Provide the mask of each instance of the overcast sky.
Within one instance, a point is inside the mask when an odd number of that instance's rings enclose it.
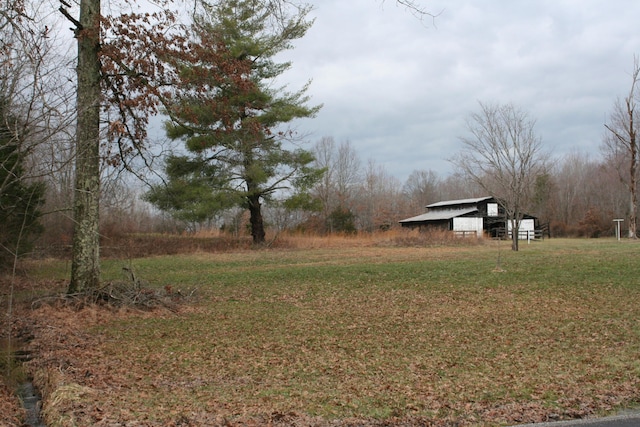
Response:
[[[554,157],[559,158],[575,149],[598,156],[605,123],[615,101],[629,90],[634,54],[640,54],[640,1],[630,0],[474,0],[417,0],[439,16],[433,21],[428,18],[421,21],[391,0],[313,0],[315,24],[286,56],[294,62],[286,77],[290,90],[296,89],[309,79],[313,80],[309,92],[314,104],[325,104],[315,119],[297,121],[296,127],[314,143],[324,136],[332,136],[338,143],[349,140],[365,164],[371,158],[403,183],[413,170],[434,170],[444,177],[454,169],[447,160],[461,148],[460,137],[466,136],[465,121],[471,112],[478,112],[478,103],[512,103],[526,111],[536,122],[536,131]]]

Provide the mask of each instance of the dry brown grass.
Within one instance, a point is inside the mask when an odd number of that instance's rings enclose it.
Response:
[[[7,427],[22,427],[23,425],[22,421],[24,418],[25,412],[18,397],[16,396],[15,391],[3,384],[0,384],[0,425]]]
[[[546,241],[522,246],[520,254],[509,251],[509,242],[465,241],[401,232],[369,236],[332,236],[324,240],[313,236],[281,235],[268,248],[175,255],[134,260],[138,275],[160,288],[168,285],[199,289],[200,304],[182,307],[179,313],[162,310],[143,312],[105,307],[85,307],[79,311],[47,305],[28,313],[34,335],[32,346],[38,356],[31,364],[44,388],[51,425],[211,425],[334,426],[371,425],[491,426],[599,415],[640,402],[640,365],[637,359],[640,343],[637,331],[640,268],[635,243],[587,240]],[[41,277],[59,274],[52,262],[33,274]],[[105,261],[105,275],[121,268],[120,261]],[[497,258],[503,260],[497,275]]]
[[[178,235],[174,234],[117,234],[102,238],[101,246],[101,257],[108,258],[132,259],[151,256],[170,255],[201,252],[208,253],[235,252],[255,249],[249,236],[236,236],[216,230],[206,230],[191,234]],[[323,235],[296,232],[268,233],[264,247],[278,249],[295,249],[340,248],[378,246],[425,247],[472,245],[485,241],[483,239],[469,238],[460,238],[447,231],[433,230],[424,232],[399,228],[371,233],[343,234],[338,233]],[[40,248],[41,257],[70,258],[70,246],[53,247],[46,248]]]
[[[297,233],[284,233],[274,238],[275,247],[287,247],[295,249],[316,248],[331,248],[368,247],[376,246],[383,247],[427,247],[450,246],[464,246],[473,245],[484,242],[484,239],[470,238],[461,238],[448,231],[436,230],[422,231],[397,228],[391,230],[372,233],[348,234],[333,234],[325,236]]]
[[[509,252],[509,242],[437,244],[399,247],[382,239],[351,239],[344,236],[312,248],[253,250],[136,259],[137,274],[160,287],[171,284],[199,288],[200,305],[183,307],[180,313],[85,307],[82,311],[46,306],[30,313],[35,338],[31,345],[38,356],[31,365],[43,384],[53,425],[236,425],[313,426],[378,425],[491,426],[602,414],[640,401],[640,367],[637,356],[640,346],[636,320],[640,316],[637,245],[603,241],[551,241],[523,246],[519,254]],[[495,274],[496,255],[502,256],[503,272]],[[292,236],[292,242],[309,242],[302,237]]]

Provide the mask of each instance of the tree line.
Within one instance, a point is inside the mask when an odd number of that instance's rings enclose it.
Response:
[[[398,220],[422,213],[427,204],[442,200],[492,195],[508,203],[514,221],[525,211],[550,224],[553,236],[596,236],[611,233],[613,217],[629,218],[629,237],[635,237],[637,154],[635,110],[637,71],[628,96],[614,105],[601,153],[593,158],[579,152],[554,160],[544,153],[532,119],[518,106],[479,104],[479,112],[470,116],[462,154],[451,160],[456,172],[444,177],[430,170],[415,170],[403,184],[372,159],[361,159],[348,141],[337,142],[329,135],[314,142],[297,134],[289,124],[298,118],[313,117],[321,107],[306,96],[308,85],[293,89],[275,84],[292,63],[278,63],[275,58],[311,28],[310,6],[272,0],[194,1],[188,5],[161,0],[142,10],[136,2],[101,4],[99,0],[83,0],[76,6],[62,0],[55,11],[36,1],[23,0],[0,12],[0,206],[3,217],[0,237],[5,264],[31,249],[30,243],[69,245],[73,247],[70,293],[100,287],[100,247],[108,229],[137,232],[214,227],[250,235],[255,245],[264,243],[267,230],[291,229],[322,234],[384,231],[398,226]],[[166,138],[149,137],[149,122],[155,117],[163,117]],[[69,25],[78,51],[64,51]],[[419,16],[432,16],[414,3],[399,1]]]
[[[311,213],[303,227],[310,227],[317,231],[370,232],[396,227],[398,220],[424,213],[426,205],[440,201],[506,194],[498,189],[488,193],[491,186],[473,179],[463,168],[455,165],[461,160],[469,167],[468,159],[452,159],[454,172],[444,175],[431,170],[413,170],[404,183],[390,175],[383,166],[372,160],[363,163],[349,142],[336,143],[332,137],[324,137],[315,144],[316,160],[328,170],[314,190],[316,197],[322,201],[322,211]],[[551,235],[558,237],[589,237],[612,236],[614,228],[613,218],[629,218],[629,195],[626,184],[621,180],[619,164],[610,156],[593,156],[577,150],[557,159],[545,158],[544,167],[531,174],[525,183],[529,188],[520,192],[523,198],[520,208],[523,212],[539,217],[541,222],[549,224]],[[485,175],[495,182],[496,175]]]

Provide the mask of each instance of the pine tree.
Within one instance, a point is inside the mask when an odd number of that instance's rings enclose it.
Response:
[[[145,195],[145,199],[163,211],[168,212],[173,218],[187,223],[193,228],[197,225],[214,219],[222,211],[239,203],[229,196],[233,196],[233,191],[212,191],[212,188],[222,189],[226,183],[224,177],[203,159],[199,157],[192,159],[186,156],[170,156],[166,161],[165,171],[168,181],[166,185],[155,186]]]
[[[287,92],[284,88],[272,88],[274,80],[290,67],[291,63],[276,63],[273,56],[292,47],[291,43],[305,34],[311,24],[305,20],[308,9],[299,9],[291,16],[277,15],[260,0],[230,0],[204,6],[204,12],[194,20],[195,46],[200,46],[201,52],[195,51],[195,62],[176,64],[181,71],[182,84],[176,94],[176,102],[168,111],[173,120],[166,124],[168,137],[185,141],[189,162],[207,164],[198,168],[199,176],[196,180],[192,169],[181,176],[195,186],[208,182],[217,200],[238,201],[250,212],[251,235],[255,244],[264,243],[265,233],[261,208],[261,202],[278,192],[298,188],[297,198],[319,178],[322,172],[311,166],[314,159],[311,153],[286,142],[293,135],[278,127],[297,118],[313,117],[320,107],[307,107],[308,98],[305,94],[308,84],[296,92]],[[153,189],[156,197],[163,191],[173,191],[181,177],[168,173],[169,187]],[[205,197],[203,203],[210,203]]]

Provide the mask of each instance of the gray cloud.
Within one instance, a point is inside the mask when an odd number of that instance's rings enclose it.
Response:
[[[349,140],[365,162],[371,158],[403,182],[413,169],[432,169],[445,176],[453,170],[447,159],[460,148],[459,137],[466,135],[464,124],[467,116],[478,109],[478,102],[513,103],[530,113],[547,148],[558,158],[574,149],[597,155],[607,116],[615,100],[627,92],[634,53],[640,53],[640,33],[637,29],[637,20],[640,16],[640,3],[625,0],[599,1],[511,1],[487,0],[429,1],[424,3],[435,12],[443,11],[433,23],[428,19],[421,22],[392,0],[316,0],[315,24],[286,56],[294,65],[285,76],[292,90],[313,79],[309,93],[315,103],[323,103],[324,107],[316,119],[300,121],[296,126],[302,131],[311,133],[310,140],[315,141],[324,136],[332,136],[338,141]]]

